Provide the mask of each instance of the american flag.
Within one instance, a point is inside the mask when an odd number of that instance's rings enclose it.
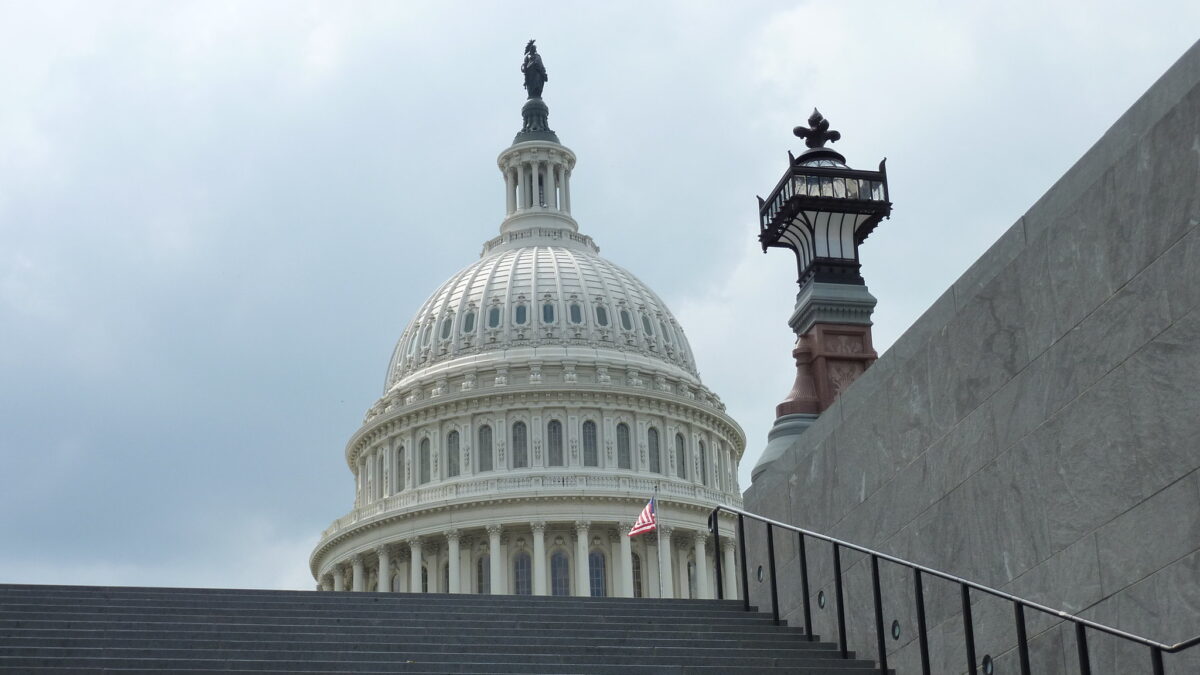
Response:
[[[633,536],[645,532],[651,531],[656,529],[656,506],[655,499],[652,498],[645,507],[640,514],[629,532],[629,536]]]

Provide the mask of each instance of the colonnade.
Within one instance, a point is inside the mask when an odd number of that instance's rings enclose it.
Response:
[[[571,171],[567,165],[553,157],[546,159],[527,158],[523,157],[504,168],[506,192],[506,213],[511,216],[518,211],[539,207],[570,214],[570,179]]]
[[[372,551],[355,553],[329,567],[321,577],[320,590],[436,592],[589,596],[715,598],[715,557],[720,554],[725,597],[734,599],[739,591],[734,540],[723,536],[715,547],[709,530],[663,526],[657,536],[653,532],[633,537],[627,535],[632,523],[554,522],[534,521],[525,523],[492,524],[466,531],[452,529],[433,535],[416,536],[375,546]]]

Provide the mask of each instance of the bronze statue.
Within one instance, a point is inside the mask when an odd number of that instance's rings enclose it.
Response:
[[[544,84],[548,79],[544,65],[534,43],[535,41],[531,39],[526,46],[521,70],[524,75],[524,86],[527,90],[529,99],[540,98],[543,90]]]

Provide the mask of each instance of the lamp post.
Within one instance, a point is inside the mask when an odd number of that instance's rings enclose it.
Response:
[[[797,370],[795,383],[787,398],[776,407],[777,418],[764,453],[753,473],[755,477],[788,446],[789,438],[803,432],[877,357],[871,342],[870,318],[876,302],[861,276],[858,249],[883,218],[891,216],[885,159],[875,171],[850,169],[841,154],[824,146],[842,137],[816,109],[805,127],[795,127],[794,134],[806,140],[807,150],[796,157],[789,151],[789,166],[767,199],[759,198],[759,240],[765,252],[768,248],[792,249],[797,259],[799,291],[794,312],[788,322],[798,338],[793,353]]]

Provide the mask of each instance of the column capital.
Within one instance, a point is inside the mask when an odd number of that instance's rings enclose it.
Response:
[[[574,526],[577,533],[586,532],[590,527],[590,521],[575,521]]]
[[[674,532],[674,528],[665,526],[658,524],[659,535],[666,539],[670,539]]]
[[[711,537],[707,530],[698,530],[693,533],[696,543],[699,544],[707,545],[707,544]]]
[[[422,546],[423,540],[421,536],[413,536],[406,539],[405,542],[411,548],[419,548]]]
[[[736,542],[734,541],[732,537],[721,537],[720,541],[721,549],[727,551],[734,550],[736,546]]]
[[[365,559],[364,554],[360,553],[355,553],[352,557],[352,564],[358,566],[365,564]]]
[[[450,529],[445,532],[445,536],[448,541],[459,541],[461,534],[458,529]]]
[[[496,537],[501,535],[503,529],[502,525],[498,524],[490,524],[485,527],[490,537]]]
[[[391,548],[389,544],[380,544],[374,548],[375,553],[380,556],[391,556]]]
[[[617,523],[617,528],[620,535],[627,537],[629,532],[633,526],[632,522],[628,521],[622,521]]]
[[[534,533],[544,533],[546,526],[545,521],[534,521],[529,524]]]

